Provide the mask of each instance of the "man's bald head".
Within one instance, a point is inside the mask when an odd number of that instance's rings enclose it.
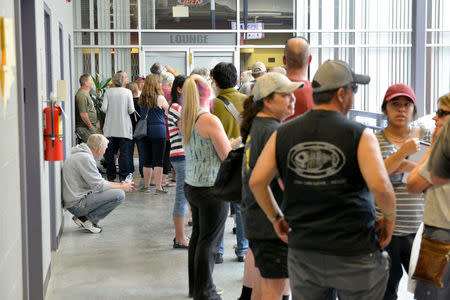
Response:
[[[293,37],[286,42],[284,52],[286,67],[289,69],[297,69],[306,68],[309,63],[310,55],[309,44],[307,40],[301,37]]]

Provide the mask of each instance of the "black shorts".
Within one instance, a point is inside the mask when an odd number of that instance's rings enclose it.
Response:
[[[287,244],[279,239],[263,240],[252,239],[254,240],[249,240],[249,246],[254,254],[255,260],[255,266],[259,269],[260,273],[263,278],[273,279],[277,279],[288,278],[288,269],[287,262],[288,248]]]
[[[163,167],[164,154],[165,150],[166,140],[162,138],[158,139],[153,139],[146,137],[142,141],[142,144],[144,149],[144,153],[143,166],[148,168],[159,167]]]

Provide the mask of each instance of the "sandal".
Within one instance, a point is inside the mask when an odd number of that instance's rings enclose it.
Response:
[[[163,185],[163,187],[176,187],[176,183],[165,183],[167,184]]]
[[[169,191],[163,188],[160,190],[161,189],[156,189],[154,194],[156,195],[161,194],[167,194],[168,192]]]
[[[176,238],[174,238],[173,241],[173,248],[176,249],[188,249],[189,247],[190,246],[186,245],[176,242]]]

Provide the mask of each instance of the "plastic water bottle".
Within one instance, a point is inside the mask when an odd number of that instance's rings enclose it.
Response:
[[[126,177],[125,182],[130,183],[133,181],[133,174],[132,173],[128,173],[130,174]]]

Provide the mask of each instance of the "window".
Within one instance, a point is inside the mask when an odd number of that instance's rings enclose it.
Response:
[[[444,14],[450,10],[450,2],[443,0],[427,0],[427,7],[426,54],[426,92],[428,113],[431,113],[437,109],[437,99],[450,91],[450,82],[449,78],[450,70],[450,19]]]
[[[232,22],[236,22],[236,0],[150,0],[146,1],[141,1],[141,25],[143,29],[231,29]]]
[[[294,3],[297,1],[287,0],[268,0],[264,1],[250,0],[240,0],[240,16],[241,28],[250,30],[253,29],[294,29]]]

